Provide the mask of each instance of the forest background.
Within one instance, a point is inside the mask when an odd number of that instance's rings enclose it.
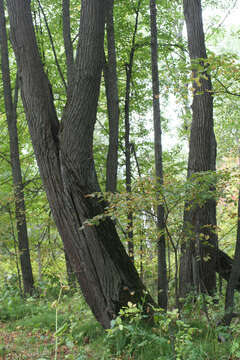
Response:
[[[162,163],[163,173],[160,177],[161,183],[155,181],[154,129],[152,111],[151,41],[149,2],[142,0],[126,2],[114,1],[114,33],[115,37],[119,106],[118,149],[118,160],[110,163],[108,153],[114,153],[111,135],[111,114],[107,80],[110,64],[109,39],[105,38],[105,62],[103,66],[93,144],[94,160],[100,186],[108,202],[103,213],[97,214],[82,226],[97,226],[109,216],[113,219],[120,237],[155,303],[161,307],[162,279],[159,245],[164,232],[168,307],[170,311],[166,314],[159,313],[154,325],[141,334],[142,311],[128,300],[124,312],[131,320],[125,324],[121,317],[111,324],[113,329],[106,336],[90,317],[90,313],[82,320],[86,305],[80,294],[75,276],[75,270],[56,228],[37,166],[23,106],[21,102],[16,60],[9,40],[8,42],[12,103],[15,107],[17,116],[17,130],[22,181],[20,195],[24,193],[25,207],[16,212],[19,202],[17,185],[13,186],[13,160],[9,138],[10,128],[6,121],[6,87],[2,86],[0,125],[1,129],[0,156],[0,251],[1,321],[16,321],[14,331],[18,327],[28,332],[32,329],[49,341],[49,345],[42,346],[40,351],[54,354],[55,358],[80,358],[89,357],[122,358],[124,351],[126,358],[151,358],[143,352],[156,340],[156,347],[152,346],[152,358],[164,359],[169,357],[194,359],[200,352],[203,359],[214,359],[218,350],[220,358],[238,358],[240,350],[237,304],[234,328],[229,329],[224,322],[225,281],[219,275],[213,298],[208,296],[213,294],[201,288],[201,283],[193,279],[193,292],[184,290],[181,298],[181,280],[179,270],[184,241],[184,211],[193,203],[201,208],[214,195],[217,205],[217,224],[214,229],[218,239],[218,247],[233,260],[236,246],[238,219],[239,164],[239,88],[238,84],[240,40],[238,26],[234,23],[240,8],[237,1],[202,1],[207,58],[201,62],[199,73],[205,75],[206,68],[211,77],[214,102],[214,128],[217,144],[216,171],[199,172],[196,182],[193,177],[187,179],[194,85],[202,82],[201,75],[195,77],[189,53],[187,33],[184,23],[183,4],[179,1],[160,1],[157,5],[159,91],[154,97],[160,101],[162,134]],[[32,13],[37,43],[44,69],[51,83],[57,115],[61,117],[71,83],[62,30],[63,24],[62,3],[44,1],[32,1]],[[19,236],[25,214],[33,277],[28,274],[24,279],[23,250]],[[71,1],[70,8],[72,47],[75,58],[79,32],[79,2]],[[164,208],[164,231],[158,226],[158,207]],[[111,188],[112,181],[107,175],[114,174],[113,163],[118,164],[117,183]],[[205,347],[196,344],[206,329],[208,336],[204,337]],[[11,356],[12,350],[4,344],[2,351],[3,356]],[[10,37],[9,17],[5,11],[8,41]],[[104,340],[107,350],[98,350]],[[99,194],[89,194],[90,198],[99,198]],[[222,348],[218,343],[219,339],[224,341]],[[1,21],[1,40],[4,27]],[[26,322],[30,312],[32,321]],[[13,334],[13,327],[5,331]],[[173,332],[179,340],[172,340]],[[208,240],[208,234],[204,234],[204,241]],[[198,265],[198,252],[194,256]],[[2,49],[1,58],[3,64],[4,53]],[[112,24],[108,18],[108,28]],[[36,344],[39,353],[39,340]]]

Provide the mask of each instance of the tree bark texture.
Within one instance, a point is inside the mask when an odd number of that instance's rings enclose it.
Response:
[[[117,180],[118,158],[118,143],[119,121],[119,105],[118,86],[117,69],[116,56],[115,41],[114,26],[113,15],[114,1],[110,0],[108,8],[106,12],[107,37],[108,55],[108,60],[104,67],[105,71],[104,72],[105,83],[107,100],[107,105],[109,124],[109,143],[107,159],[106,170],[106,191],[116,192],[117,188]]]
[[[161,188],[163,184],[163,172],[162,149],[162,138],[161,119],[159,95],[159,82],[158,59],[157,23],[157,15],[156,0],[150,0],[150,14],[151,36],[151,52],[152,74],[153,111],[154,131],[155,166],[157,187]],[[166,255],[165,233],[165,229],[164,206],[161,204],[157,206],[157,229],[159,234],[158,237],[158,306],[159,306],[167,311],[167,306],[168,298],[167,294],[168,288],[167,274]],[[158,200],[160,199],[160,194],[157,194]]]
[[[207,66],[206,62],[201,60],[207,58],[203,28],[201,2],[200,0],[184,0],[183,2],[185,19],[187,27],[188,41],[188,46],[192,65],[193,87],[192,120],[190,139],[190,144],[188,166],[188,179],[195,173],[209,171],[215,171],[216,155],[216,144],[213,126],[213,103],[211,79],[207,71]],[[216,225],[216,203],[214,199],[210,199],[205,202],[203,206],[193,206],[189,203],[185,205],[184,222],[184,229],[185,241],[182,246],[182,252],[180,266],[180,293],[182,297],[195,286],[196,290],[201,291],[205,291],[211,294],[214,292],[216,284],[215,268],[216,266],[216,251],[210,251],[217,246]],[[198,72],[199,66],[202,71]]]
[[[9,66],[8,45],[5,16],[4,13],[4,1],[0,0],[0,34],[1,56],[1,60],[2,78],[4,95],[5,109],[7,117],[8,130],[10,143],[10,150],[11,166],[14,190],[15,212],[17,226],[18,246],[20,257],[21,270],[24,290],[24,294],[32,295],[34,287],[34,283],[31,264],[29,248],[29,242],[27,230],[27,224],[25,210],[24,191],[20,161],[17,124],[17,102],[19,86],[18,85],[18,74],[16,78],[15,93],[14,100],[12,94],[11,89],[10,70]]]
[[[70,260],[64,248],[64,250],[65,261],[66,267],[67,277],[68,285],[71,290],[76,289],[76,276]]]
[[[113,223],[110,218],[101,221],[99,226],[85,224],[96,215],[104,212],[104,204],[95,198],[89,197],[89,194],[100,190],[95,171],[93,155],[93,133],[96,117],[99,90],[103,59],[104,19],[105,0],[83,0],[81,6],[79,41],[75,62],[76,72],[72,94],[68,99],[60,125],[57,117],[49,82],[44,71],[38,51],[33,26],[29,0],[7,0],[11,27],[11,36],[18,63],[21,79],[22,98],[28,122],[33,145],[40,172],[54,218],[68,256],[73,266],[79,283],[86,300],[97,319],[106,328],[110,327],[111,320],[115,317],[122,306],[127,305],[128,301],[139,303],[145,297],[146,303],[153,302],[149,295],[144,295],[145,289],[117,234]]]

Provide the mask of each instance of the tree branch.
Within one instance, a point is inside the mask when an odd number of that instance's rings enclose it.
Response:
[[[240,97],[240,94],[234,93],[228,90],[228,86],[227,88],[220,80],[216,78],[215,80],[222,86],[225,91],[225,93],[226,93],[233,96]],[[215,91],[214,93],[216,93]]]
[[[68,89],[69,93],[71,93],[74,82],[75,76],[74,78],[75,70],[73,54],[73,47],[71,39],[70,17],[70,13],[69,8],[70,4],[70,0],[63,0],[62,3],[62,13],[63,33],[64,45],[66,58],[67,74],[67,79]]]
[[[43,15],[45,24],[48,32],[49,38],[51,45],[55,60],[56,65],[61,79],[67,93],[67,85],[62,72],[57,56],[53,40],[46,16],[43,8],[41,4],[40,0],[37,0],[40,8]]]

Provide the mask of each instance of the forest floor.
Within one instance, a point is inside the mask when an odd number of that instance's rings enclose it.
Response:
[[[51,294],[46,293],[41,297],[24,299],[13,291],[0,292],[0,360],[122,360],[240,360],[240,319],[236,319],[230,328],[216,326],[218,320],[221,316],[223,305],[212,303],[208,308],[209,319],[202,309],[202,301],[185,304],[185,309],[180,319],[176,308],[166,313],[156,312],[153,326],[146,323],[140,309],[131,304],[124,311],[121,316],[116,319],[112,329],[104,331],[94,318],[90,310],[79,293],[58,295],[58,288],[54,293],[51,287]]]
[[[11,329],[12,324],[9,329],[9,324],[4,323],[0,323],[0,360],[43,360],[56,359],[60,360],[65,359],[77,359],[79,351],[79,347],[73,346],[68,347],[65,343],[58,346],[57,357],[55,353],[55,339],[54,335],[50,332],[46,332],[44,333],[38,330],[30,331],[25,331],[21,329]]]
[[[5,292],[5,294],[0,293],[0,360],[70,360],[97,360],[101,356],[102,340],[104,332],[100,326],[96,321],[79,294],[71,296],[63,296],[59,302],[56,301],[57,296],[44,296],[44,298],[31,298],[24,300],[17,294]]]

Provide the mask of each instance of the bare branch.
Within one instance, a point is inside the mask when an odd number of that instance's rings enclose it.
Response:
[[[37,0],[40,8],[43,15],[45,24],[48,32],[49,38],[51,45],[55,60],[56,65],[61,79],[67,93],[67,85],[62,72],[57,56],[53,40],[52,36],[48,23],[47,18],[45,14],[44,10],[41,4],[40,0]]]

